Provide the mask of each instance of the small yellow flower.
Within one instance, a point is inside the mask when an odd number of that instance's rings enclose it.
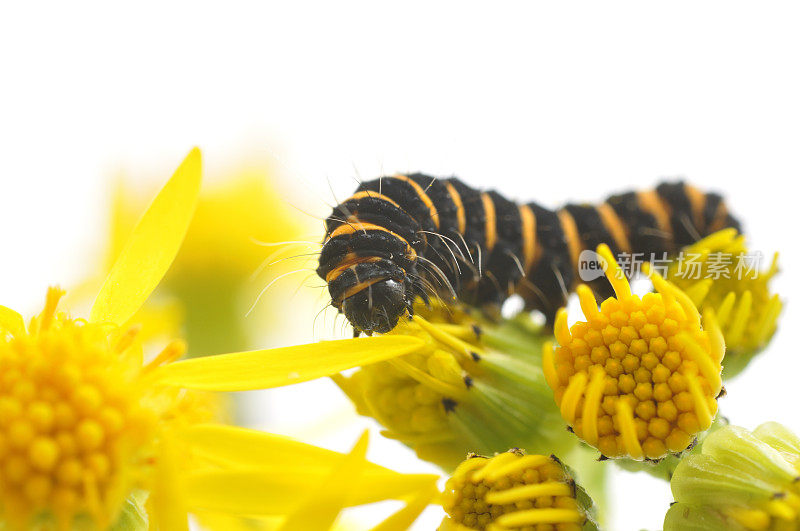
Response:
[[[699,313],[686,294],[656,274],[650,276],[657,292],[640,297],[631,293],[630,286],[608,247],[603,244],[597,249],[605,264],[606,274],[617,295],[604,301],[599,310],[593,294],[586,286],[579,286],[578,293],[586,320],[568,328],[566,310],[562,309],[556,318],[555,333],[559,346],[554,350],[551,345],[546,345],[543,360],[544,372],[562,416],[580,438],[596,448],[606,457],[630,457],[634,459],[659,459],[670,453],[680,452],[688,448],[696,435],[710,427],[717,411],[716,398],[721,390],[721,363],[725,350],[723,338],[712,312],[706,312],[703,327]]]
[[[412,319],[403,320],[384,338],[417,338],[421,346],[406,356],[366,366],[348,377],[338,376],[334,379],[351,399],[360,414],[373,417],[385,427],[384,435],[401,441],[414,449],[419,457],[451,471],[469,451],[491,454],[514,445],[524,445],[532,451],[566,453],[576,445],[562,426],[539,367],[542,343],[549,337],[525,315],[509,320],[493,323],[477,314],[469,314],[463,308],[433,303],[430,310],[419,304]]]
[[[681,254],[681,259],[671,265],[666,272],[666,278],[689,295],[693,302],[702,311],[709,307],[714,310],[725,339],[727,348],[724,377],[731,377],[741,371],[753,356],[765,348],[774,334],[782,307],[782,303],[778,295],[770,292],[769,283],[778,270],[776,253],[767,271],[758,271],[758,263],[753,263],[757,256],[749,252],[743,236],[734,229],[726,229],[711,235],[684,249]]]
[[[667,513],[664,524],[665,531],[689,530],[768,530],[775,531],[800,529],[800,438],[778,423],[770,422],[761,425],[752,432],[736,426],[726,426],[709,435],[703,443],[701,451],[683,459],[676,469],[671,481],[672,492],[676,501]]]
[[[442,504],[447,516],[440,527],[442,531],[480,530],[497,531],[509,529],[553,529],[564,530],[597,529],[592,518],[592,502],[576,483],[564,465],[553,456],[527,455],[522,451],[514,449],[490,458],[472,454],[460,464],[446,484]]]

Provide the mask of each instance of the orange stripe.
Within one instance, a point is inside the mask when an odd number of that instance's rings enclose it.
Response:
[[[487,251],[491,251],[495,245],[497,240],[497,234],[496,215],[494,203],[488,193],[481,193],[481,197],[484,209],[485,219],[485,242]]]
[[[339,226],[332,232],[328,238],[328,240],[338,236],[353,234],[358,231],[378,230],[387,232],[405,243],[407,248],[408,258],[412,260],[416,258],[416,252],[403,237],[381,226],[365,222],[354,222],[356,223],[343,224]]]
[[[620,219],[612,207],[607,203],[603,203],[596,208],[603,223],[614,239],[618,248],[622,251],[627,253],[631,253],[631,247],[625,226]]]
[[[390,203],[400,209],[400,205],[389,197],[377,192],[364,190],[364,191],[358,192],[344,201],[356,200],[361,199],[367,197],[380,199]]]
[[[377,278],[360,282],[348,289],[344,292],[341,298],[342,301],[347,298],[356,294],[361,291],[378,282],[385,280],[381,278]]]
[[[670,216],[668,209],[660,198],[655,190],[638,192],[637,196],[640,208],[653,215],[660,229],[665,232],[671,235],[672,233],[669,220]]]
[[[691,205],[695,226],[701,234],[704,233],[704,226],[703,213],[706,201],[706,195],[695,187],[684,183],[684,189]]]
[[[362,263],[370,263],[380,261],[381,257],[369,256],[358,256],[353,253],[348,253],[342,260],[339,265],[330,271],[326,276],[325,283],[330,283],[346,270],[352,266]]]
[[[329,239],[337,236],[351,234],[358,231],[377,230],[392,232],[384,227],[375,224],[363,222],[354,221],[350,223],[340,225],[330,234]]]
[[[534,262],[534,258],[536,245],[536,218],[531,208],[527,205],[519,205],[519,212],[521,217],[522,239],[522,246],[525,273],[529,271]]]
[[[450,182],[445,182],[445,185],[452,200],[455,205],[457,210],[458,232],[463,235],[465,233],[466,225],[466,221],[465,210],[460,195],[455,188]]]
[[[560,220],[565,237],[568,246],[569,252],[573,266],[577,269],[580,251],[582,246],[575,221],[569,213],[564,209],[558,210],[558,216]]]
[[[433,202],[428,195],[425,190],[423,190],[421,186],[405,175],[396,175],[395,178],[406,182],[412,186],[420,198],[429,210],[431,218],[433,221],[437,229],[439,229],[439,223],[438,212]]]
[[[720,202],[718,206],[712,221],[708,228],[708,233],[712,233],[723,228],[725,223],[725,219],[728,214],[727,206],[724,202]]]

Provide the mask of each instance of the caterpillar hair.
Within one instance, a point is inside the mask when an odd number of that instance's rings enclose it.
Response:
[[[651,190],[612,195],[599,205],[569,204],[558,210],[550,210],[536,203],[516,204],[494,191],[478,191],[455,178],[439,179],[421,174],[385,177],[362,183],[353,195],[334,208],[332,215],[325,221],[326,233],[316,273],[327,283],[333,305],[350,321],[356,333],[389,332],[406,312],[413,315],[413,304],[418,296],[426,303],[430,294],[457,299],[466,304],[495,312],[511,294],[520,294],[528,310],[540,310],[550,323],[577,283],[580,252],[606,242],[616,255],[623,253],[650,258],[670,254],[717,230],[729,227],[740,228],[719,194],[703,192],[683,182],[663,183]],[[599,278],[588,283],[601,300],[612,294],[608,280]]]

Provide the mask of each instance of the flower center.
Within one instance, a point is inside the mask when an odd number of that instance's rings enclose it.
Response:
[[[80,513],[88,513],[99,523],[108,523],[138,479],[131,466],[144,464],[153,455],[147,455],[148,445],[153,441],[157,415],[142,406],[143,389],[137,380],[141,366],[129,334],[113,340],[108,327],[53,315],[61,291],[50,290],[46,310],[32,322],[30,333],[0,336],[0,503],[6,518],[23,526],[32,516],[54,517],[63,523]]]

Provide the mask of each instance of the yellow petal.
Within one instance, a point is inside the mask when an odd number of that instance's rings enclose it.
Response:
[[[175,441],[171,436],[165,435],[160,446],[155,473],[155,485],[152,495],[152,502],[153,512],[157,525],[157,529],[180,531],[184,530],[188,531],[188,523],[186,505],[186,498],[179,471],[178,461],[180,457]]]
[[[273,516],[256,518],[250,516],[234,515],[212,512],[198,512],[192,514],[199,525],[198,529],[209,530],[242,531],[268,531],[276,528],[282,519],[280,516]]]
[[[395,513],[373,528],[372,531],[404,531],[410,528],[413,523],[429,504],[434,497],[439,493],[434,487],[430,489],[422,492],[416,497],[409,502],[406,506]]]
[[[219,391],[239,391],[270,388],[293,384],[335,374],[347,369],[370,364],[410,353],[420,348],[425,343],[420,339],[412,337],[390,336],[368,337],[331,341],[265,350],[225,354],[176,362],[161,367],[155,377],[162,383],[189,388]]]
[[[13,336],[18,337],[24,335],[25,331],[24,319],[19,313],[9,308],[0,305],[0,331],[4,330],[12,334]]]
[[[343,457],[341,453],[301,442],[284,436],[233,426],[214,424],[204,424],[186,428],[180,431],[178,436],[190,443],[194,452],[221,464],[256,468],[288,462],[296,466],[292,461],[299,461],[306,467],[317,467],[327,470],[339,459]]]
[[[210,469],[189,473],[186,477],[185,491],[189,506],[193,509],[244,515],[278,515],[287,513],[287,506],[292,507],[297,504],[313,485],[319,484],[336,464],[344,458],[344,454],[339,454],[339,459],[331,461],[328,468],[305,468],[299,458],[289,462],[275,462],[272,466],[235,469]],[[437,477],[429,474],[404,474],[381,468],[371,463],[367,463],[360,482],[344,480],[337,488],[353,488],[346,502],[347,506],[361,505],[386,500],[404,500],[435,484]]]
[[[158,284],[170,266],[181,245],[195,209],[201,181],[201,158],[199,149],[194,148],[152,202],[134,229],[99,292],[90,313],[90,320],[96,322],[111,322],[122,325],[138,310]]]
[[[359,439],[349,454],[338,464],[324,481],[311,490],[304,500],[289,516],[280,527],[279,531],[307,530],[327,531],[333,525],[342,509],[346,506],[346,501],[355,484],[359,481],[364,467],[369,438],[366,430]]]
[[[308,493],[310,486],[319,484],[329,475],[332,468],[342,463],[347,455],[306,444],[284,437],[237,427],[203,425],[182,430],[178,436],[185,441],[191,441],[192,453],[199,459],[198,466],[203,460],[212,461],[213,467],[191,473],[186,481],[189,503],[193,509],[249,515],[275,515],[286,514]],[[359,481],[344,480],[340,487],[352,486],[353,490],[346,505],[357,505],[389,499],[404,499],[434,489],[438,476],[430,474],[402,474],[366,461]]]

